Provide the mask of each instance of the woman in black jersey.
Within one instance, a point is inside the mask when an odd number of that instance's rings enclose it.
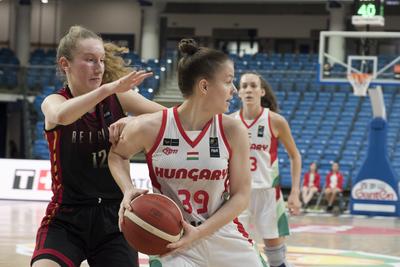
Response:
[[[136,72],[127,68],[119,54],[123,49],[111,44],[104,44],[101,38],[91,31],[79,26],[72,26],[60,42],[57,53],[58,68],[66,77],[66,86],[45,98],[42,104],[42,110],[45,116],[45,132],[49,146],[51,166],[53,196],[37,233],[35,250],[30,263],[34,266],[79,266],[85,258],[91,266],[138,266],[137,253],[130,248],[118,228],[118,209],[123,195],[111,175],[107,162],[107,156],[110,148],[108,128],[112,123],[125,116],[125,112],[130,112],[136,115],[160,111],[163,107],[135,93],[131,88],[140,84],[143,80],[151,75],[142,71]],[[138,195],[145,191],[137,189]]]

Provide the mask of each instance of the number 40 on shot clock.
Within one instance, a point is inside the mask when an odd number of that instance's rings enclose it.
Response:
[[[384,0],[354,0],[354,10],[352,18],[352,24],[358,26],[367,25],[384,26]]]

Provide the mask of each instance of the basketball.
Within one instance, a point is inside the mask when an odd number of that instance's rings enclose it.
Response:
[[[134,199],[131,204],[132,211],[125,210],[123,223],[121,224],[122,231],[128,243],[136,250],[142,253],[150,255],[161,255],[169,251],[166,247],[169,243],[178,241],[183,234],[183,227],[181,222],[183,218],[180,210],[173,200],[161,194],[144,194]]]

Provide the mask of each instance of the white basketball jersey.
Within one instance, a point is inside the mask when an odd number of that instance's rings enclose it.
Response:
[[[205,126],[202,131],[185,131],[181,125],[176,107],[163,111],[162,125],[156,141],[152,148],[146,155],[151,180],[154,189],[174,200],[182,210],[185,220],[196,226],[207,219],[219,209],[223,204],[228,194],[228,183],[229,179],[228,164],[231,152],[223,131],[222,122],[222,115],[215,115]]]
[[[237,112],[235,116],[237,119],[241,120],[247,129],[250,141],[250,159],[252,179],[252,188],[271,188],[279,185],[279,170],[277,154],[278,144],[278,139],[273,136],[270,123],[270,110],[267,108],[262,108],[261,113],[253,120],[245,120],[242,115],[242,111]]]

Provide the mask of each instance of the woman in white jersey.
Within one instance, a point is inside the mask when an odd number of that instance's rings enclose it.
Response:
[[[233,62],[222,52],[198,46],[192,39],[183,39],[178,46],[183,56],[178,65],[178,85],[185,99],[182,105],[132,120],[124,127],[117,143],[111,150],[109,157],[109,164],[112,174],[124,194],[119,216],[122,221],[124,209],[130,209],[130,201],[144,191],[137,190],[132,183],[129,171],[129,157],[141,151],[145,151],[151,180],[155,191],[166,195],[174,200],[182,210],[184,218],[183,224],[185,233],[180,241],[167,245],[172,253],[160,258],[162,266],[180,267],[193,266],[228,266],[233,267],[252,266],[263,266],[260,259],[242,226],[236,218],[248,205],[250,196],[250,173],[248,140],[245,128],[237,121],[222,114],[228,110],[229,103],[236,89],[233,84],[234,72]]]
[[[249,222],[253,222],[257,233],[264,241],[265,246],[264,250],[270,265],[282,267],[289,266],[286,260],[286,247],[283,238],[289,234],[288,219],[285,210],[285,205],[280,187],[278,162],[277,153],[279,141],[283,144],[290,158],[292,178],[292,188],[288,200],[288,207],[291,214],[298,215],[301,205],[299,198],[300,189],[301,157],[295,144],[288,124],[284,117],[277,113],[278,107],[276,99],[270,87],[264,79],[258,73],[246,73],[241,76],[239,94],[243,104],[242,109],[232,115],[239,120],[246,126],[250,140],[250,159],[252,179],[252,193],[249,207],[240,218],[246,226]]]

